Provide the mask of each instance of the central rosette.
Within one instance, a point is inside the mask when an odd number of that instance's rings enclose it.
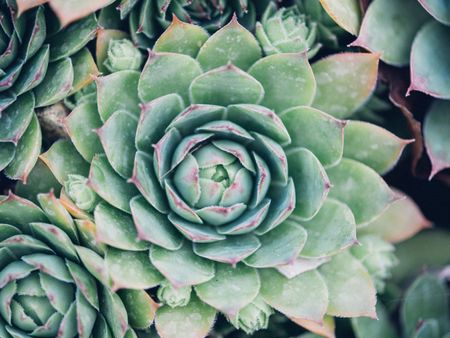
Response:
[[[242,214],[246,209],[252,194],[255,171],[254,161],[243,146],[230,140],[218,139],[203,144],[186,156],[174,170],[173,179],[173,185],[190,207],[195,208],[199,217],[188,217],[189,220],[199,223],[205,222],[214,225],[221,225],[234,220]],[[184,144],[180,144],[176,152],[183,151]]]

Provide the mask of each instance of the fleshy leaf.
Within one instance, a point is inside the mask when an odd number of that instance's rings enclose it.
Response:
[[[396,243],[401,242],[413,236],[418,232],[425,228],[431,227],[431,223],[424,216],[414,201],[409,197],[398,191],[394,191],[399,195],[403,197],[391,204],[386,211],[373,221],[363,228],[358,229],[358,234],[375,234],[392,243]]]
[[[356,224],[360,226],[371,221],[381,214],[392,202],[398,198],[379,175],[374,170],[367,166],[356,161],[344,158],[338,165],[327,170],[328,175],[333,186],[330,191],[329,196],[347,204],[352,211],[355,217]],[[361,200],[361,196],[366,197]]]
[[[295,106],[306,105],[310,105],[313,101],[316,90],[316,83],[312,69],[308,62],[306,54],[277,54],[265,57],[256,62],[249,70],[249,74],[261,83],[265,92],[264,98],[260,104],[274,110],[277,114],[284,110]]]
[[[171,283],[175,287],[183,287],[185,286],[201,284],[206,282],[214,277],[214,266],[213,262],[195,255],[189,245],[186,242],[180,249],[173,251],[167,250],[156,246],[152,246],[150,252],[150,259],[153,264]]]
[[[90,52],[87,48],[83,48],[83,49],[73,56],[71,57],[74,70],[74,79],[70,94],[71,95],[79,91],[87,86],[93,82],[95,77],[99,75],[98,69],[94,59]]]
[[[414,40],[411,51],[411,63],[410,67],[411,73],[411,84],[407,92],[414,90],[420,91],[437,98],[446,99],[450,99],[450,84],[448,80],[450,76],[450,61],[447,56],[450,51],[450,27],[445,26],[437,22],[433,21],[423,26],[419,31]]]
[[[373,52],[381,53],[381,59],[387,63],[396,66],[404,66],[409,63],[411,46],[414,38],[417,32],[424,22],[429,19],[429,15],[423,10],[418,1],[414,0],[376,0],[371,3],[364,17],[358,38],[353,44],[354,45],[363,47]]]
[[[101,27],[97,30],[96,45],[96,57],[97,63],[99,70],[103,73],[108,73],[108,69],[106,68],[104,64],[106,60],[110,41],[113,40],[117,40],[126,39],[128,36],[128,34],[122,31],[114,29],[105,29]]]
[[[289,279],[293,278],[303,273],[308,271],[315,270],[320,266],[325,263],[331,259],[329,257],[317,258],[305,258],[299,256],[293,261],[287,264],[278,266],[276,267],[277,271]]]
[[[113,113],[119,110],[124,110],[129,112],[138,116],[140,111],[139,106],[140,101],[137,95],[137,90],[139,78],[139,72],[130,70],[124,70],[105,76],[98,77],[96,80],[98,109],[102,121],[106,121]]]
[[[390,170],[396,164],[402,153],[405,146],[413,141],[411,140],[404,140],[399,138],[390,132],[382,128],[370,123],[359,121],[349,121],[344,130],[345,136],[344,157],[356,160],[367,165],[379,173],[383,174]]]
[[[108,247],[105,258],[105,262],[113,283],[112,288],[114,290],[123,289],[121,288],[141,290],[142,289],[149,289],[158,285],[163,279],[162,275],[154,268],[150,262],[149,256],[147,251],[137,252],[130,251],[127,249],[126,251],[120,250],[114,248]]]
[[[114,171],[104,155],[95,155],[92,161],[89,176],[88,184],[96,193],[113,206],[130,214],[130,209],[129,202],[134,196],[138,195],[138,192],[134,186],[126,181]]]
[[[236,15],[232,20],[226,25],[209,38],[201,48],[198,55],[198,60],[204,70],[207,71],[231,63],[245,71],[261,57],[261,49],[254,35],[238,23]]]
[[[438,172],[446,168],[450,167],[450,152],[448,148],[448,145],[450,141],[450,105],[449,101],[435,100],[425,117],[423,129],[425,144],[427,152],[432,164],[432,169],[430,175],[430,179]]]
[[[135,148],[134,143],[137,125],[137,119],[131,114],[126,111],[115,111],[97,132],[109,163],[118,174],[124,178],[130,178],[132,174],[136,149]]]
[[[146,329],[152,324],[157,310],[159,306],[150,296],[146,291],[142,290],[131,290],[125,289],[118,292],[119,295],[127,311],[128,317],[129,322],[131,327],[138,329]],[[128,338],[127,334],[124,338]]]
[[[64,121],[65,127],[68,134],[75,147],[83,158],[90,163],[93,157],[97,153],[103,153],[103,150],[97,134],[93,131],[102,125],[95,103],[86,102],[76,107]]]
[[[312,104],[315,107],[338,118],[345,118],[351,115],[367,101],[375,88],[377,79],[379,55],[368,53],[338,53],[325,58],[313,64],[312,67],[317,83],[317,88],[316,95]]]
[[[138,92],[140,99],[144,102],[148,102],[152,100],[165,95],[174,93],[178,94],[183,98],[184,102],[189,102],[189,86],[194,79],[202,73],[200,66],[197,61],[187,55],[171,53],[156,53],[150,52],[149,57],[140,77],[138,88]]]
[[[361,18],[360,7],[358,0],[345,0],[338,3],[332,0],[320,0],[321,4],[330,17],[341,27],[353,35],[357,35],[360,27]]]
[[[67,140],[59,140],[53,144],[48,151],[40,155],[40,159],[48,166],[53,174],[61,185],[68,179],[68,175],[73,174],[87,176],[89,171],[89,166],[87,162],[85,162],[71,142]]]
[[[424,320],[429,319],[435,319],[438,324],[440,332],[447,332],[449,325],[448,317],[449,315],[447,293],[445,286],[438,278],[428,274],[425,274],[414,281],[414,282],[406,292],[404,301],[400,311],[401,319],[405,332],[405,336],[413,336],[418,324]]]
[[[199,298],[204,302],[224,313],[231,316],[236,315],[238,311],[253,301],[259,293],[260,285],[260,279],[256,269],[240,264],[234,267],[226,264],[217,264],[214,279],[195,287],[196,292]]]
[[[200,48],[204,43],[208,39],[209,35],[202,27],[180,21],[173,13],[172,21],[168,28],[163,32],[155,43],[153,50],[155,52],[169,52],[183,54],[190,56],[194,59],[196,57]]]
[[[307,241],[301,253],[302,256],[311,257],[325,257],[334,254],[343,249],[348,247],[356,242],[356,226],[354,217],[349,207],[339,201],[328,198],[320,210],[311,220],[301,222],[302,226],[307,230]]]
[[[253,267],[260,268],[275,267],[279,265],[287,264],[295,260],[304,246],[307,239],[307,234],[304,228],[295,222],[293,221],[287,220],[269,232],[259,237],[262,246],[252,255],[244,260],[245,264]]]
[[[366,318],[362,317],[352,318],[351,321],[353,330],[357,338],[363,338],[372,336],[376,337],[391,338],[399,338],[399,337],[392,322],[390,321],[389,314],[386,309],[384,305],[380,302],[378,302],[377,307],[377,313],[378,321],[371,318]]]
[[[288,151],[289,173],[294,182],[296,193],[296,204],[293,215],[302,219],[310,219],[319,211],[327,196],[331,186],[327,175],[322,165],[313,153],[307,149],[303,148],[295,148]]]
[[[426,11],[430,13],[435,19],[446,25],[450,25],[450,8],[447,3],[446,0],[419,0],[419,1]]]
[[[18,225],[21,230],[24,231],[29,232],[29,223],[34,222],[46,222],[48,221],[44,213],[38,206],[33,203],[29,201],[19,197],[10,192],[8,196],[4,196],[0,197],[0,219],[2,219],[2,222],[14,225]]]
[[[321,337],[331,338],[335,338],[335,322],[333,317],[329,316],[325,316],[323,319],[323,323],[318,323],[313,321],[291,317],[290,320],[299,325]],[[384,337],[387,338],[389,337]]]
[[[213,325],[215,320],[216,312],[213,308],[205,304],[196,297],[194,295],[187,306],[172,308],[168,306],[164,306],[158,309],[155,320],[155,325],[159,335],[163,338],[175,338],[179,337],[180,332],[183,332],[183,337],[188,338],[202,338],[206,336]]]
[[[342,317],[351,317],[364,316],[376,318],[376,312],[375,308],[376,300],[376,290],[373,284],[371,277],[360,261],[352,256],[349,252],[343,252],[333,257],[331,261],[321,266],[319,270],[327,286],[329,295],[329,302],[327,314]]]
[[[328,294],[326,285],[319,273],[316,271],[309,271],[301,274],[291,279],[285,277],[274,269],[260,269],[261,285],[261,295],[266,302],[274,308],[287,316],[302,319],[310,320],[316,322],[321,322],[328,306]]]
[[[261,84],[252,76],[231,64],[230,64],[211,70],[195,78],[189,88],[191,103],[212,104],[226,106],[232,104],[240,104],[242,103],[257,104],[263,99],[264,94],[264,90]]]
[[[337,119],[314,108],[308,107],[295,107],[285,111],[280,114],[281,119],[287,128],[292,139],[292,141],[289,147],[304,147],[312,152],[324,166],[331,166],[339,162],[343,155],[344,134],[343,130],[346,123]]]
[[[149,244],[138,239],[135,227],[132,218],[128,215],[104,203],[100,203],[96,208],[94,212],[96,227],[96,238],[98,242],[107,244],[118,249],[134,251],[143,251],[149,248]]]

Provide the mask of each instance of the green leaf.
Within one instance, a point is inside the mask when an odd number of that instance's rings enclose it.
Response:
[[[360,3],[356,0],[345,0],[338,3],[332,0],[320,0],[321,4],[330,17],[341,27],[353,35],[357,35],[360,27],[361,20]]]
[[[102,121],[106,121],[113,113],[119,110],[124,110],[138,116],[140,110],[139,105],[140,101],[137,92],[139,77],[140,76],[139,72],[130,70],[124,70],[105,76],[96,78],[98,110]]]
[[[444,24],[449,25],[450,23],[450,7],[448,7],[448,3],[444,0],[421,0],[420,2],[424,9],[428,12],[437,20]]]
[[[373,220],[377,217],[394,201],[399,198],[387,185],[384,181],[374,170],[359,162],[344,158],[338,165],[327,170],[328,176],[333,186],[330,191],[329,196],[347,204],[354,214],[356,223],[359,227]]]
[[[49,46],[50,45],[46,44],[38,51],[36,55],[26,63],[21,73],[18,78],[14,84],[13,91],[19,95],[30,91],[40,84],[43,80],[48,68],[49,60]]]
[[[182,238],[170,222],[165,214],[162,214],[146,203],[143,197],[139,196],[132,199],[130,203],[131,211],[136,229],[138,238],[145,240],[164,248],[168,250],[176,250],[180,248],[182,244]]]
[[[450,155],[448,149],[448,145],[450,141],[450,114],[447,113],[450,106],[449,101],[435,100],[430,109],[425,117],[423,130],[426,149],[432,164],[432,169],[430,175],[430,179],[441,170],[450,167]]]
[[[47,274],[56,279],[60,281],[69,283],[73,282],[70,274],[62,258],[51,254],[46,254],[36,253],[25,256],[22,256],[22,260],[26,263]]]
[[[155,53],[151,52],[140,77],[138,88],[139,98],[144,102],[148,102],[152,100],[165,95],[174,93],[178,94],[183,98],[184,102],[189,102],[189,86],[194,79],[202,73],[199,63],[189,56],[181,54],[165,53]]]
[[[376,311],[377,313],[377,319],[359,317],[351,319],[352,328],[357,338],[376,338],[380,337],[387,338],[400,338],[396,331],[395,327],[391,321],[388,313],[385,307],[382,303],[378,302]]]
[[[16,101],[3,111],[0,113],[0,142],[2,142],[2,149],[4,145],[3,142],[10,142],[16,145],[25,133],[33,118],[35,101],[34,96],[30,93],[26,93],[26,94],[19,96]]]
[[[202,338],[206,336],[214,324],[216,312],[213,308],[205,304],[193,296],[187,306],[172,308],[168,306],[164,306],[158,309],[155,320],[155,325],[159,335],[164,338],[175,338],[179,337],[180,332],[183,332],[183,337],[188,338]]]
[[[374,234],[391,243],[398,243],[404,241],[413,236],[420,231],[431,226],[431,222],[426,219],[417,205],[410,197],[396,190],[395,189],[396,194],[402,196],[388,207],[387,210],[374,220],[362,228],[358,229],[358,235],[369,234]]]
[[[302,256],[311,257],[319,257],[330,256],[352,245],[356,242],[356,226],[353,214],[348,206],[334,199],[328,198],[319,211],[311,220],[301,222],[302,226],[307,230],[307,241],[301,253]]]
[[[40,126],[37,117],[34,115],[25,133],[19,141],[16,148],[14,158],[5,169],[6,176],[12,179],[18,179],[26,183],[29,174],[35,165],[41,151],[42,137]]]
[[[413,284],[406,290],[405,298],[400,311],[401,317],[401,321],[404,327],[405,336],[412,336],[421,320],[434,319],[438,322],[439,332],[446,332],[449,328],[449,323],[448,319],[449,315],[447,293],[445,284],[436,277],[426,274],[415,280]]]
[[[109,163],[104,155],[95,155],[92,161],[89,176],[88,184],[96,193],[111,205],[130,214],[130,208],[129,203],[132,198],[138,194],[138,192],[134,186],[126,181],[116,173]]]
[[[120,111],[122,110],[114,112],[97,132],[99,138],[101,142],[109,163],[116,172],[117,173],[124,178],[130,178],[132,174],[136,149],[134,143],[137,125],[137,119],[131,114],[126,111]]]
[[[97,312],[89,303],[83,295],[79,289],[78,289],[76,293],[76,306],[77,316],[76,314],[77,322],[77,327],[80,338],[89,338],[91,335],[95,322],[96,322]]]
[[[379,55],[368,53],[339,53],[320,60],[312,65],[312,67],[317,83],[317,91],[312,105],[321,110],[338,118],[345,118],[350,116],[364,104],[369,98],[375,88],[378,74],[378,67]]]
[[[207,71],[230,63],[239,68],[245,71],[259,59],[261,58],[261,49],[254,35],[238,23],[236,15],[230,22],[214,34],[204,43],[199,52],[198,56],[198,60],[204,70]]]
[[[80,50],[91,40],[95,37],[98,28],[96,16],[92,14],[80,20],[50,37],[47,42],[51,45],[50,56],[50,61],[53,62],[63,59],[74,54]]]
[[[153,49],[154,52],[168,52],[188,55],[194,58],[196,57],[200,48],[205,42],[208,39],[209,35],[203,28],[197,25],[186,23],[181,21],[174,15],[171,23],[167,29],[163,32],[155,43]]]
[[[410,58],[410,52],[414,37],[419,29],[425,21],[429,19],[429,15],[423,9],[417,0],[376,0],[371,3],[364,17],[358,39],[352,44],[363,47],[373,52],[381,53],[381,60],[389,64],[396,66],[403,66],[408,65]]]
[[[260,246],[260,241],[255,236],[249,235],[242,235],[240,236],[228,236],[225,240],[209,243],[194,243],[193,246],[194,251],[197,255],[217,262],[226,263],[233,265],[241,261],[256,251]]]
[[[327,314],[340,317],[353,317],[366,316],[376,319],[376,312],[375,308],[376,300],[376,290],[373,284],[371,277],[360,261],[352,256],[348,251],[333,256],[331,261],[321,266],[319,270],[328,288],[329,302]]]
[[[450,61],[446,56],[450,51],[450,27],[445,26],[435,21],[431,21],[422,27],[417,34],[412,45],[411,56],[411,84],[407,92],[414,90],[420,91],[432,96],[443,99],[450,99],[450,85],[448,81],[450,74]],[[434,61],[431,63],[429,62],[430,58]],[[439,53],[435,52],[439,49]]]
[[[141,329],[145,329],[149,328],[153,321],[156,313],[156,311],[159,306],[150,296],[146,291],[142,290],[130,290],[124,289],[118,293],[123,302],[128,314],[130,326],[134,328]]]
[[[36,98],[36,107],[43,107],[51,105],[65,98],[70,93],[74,79],[74,71],[71,59],[69,58],[64,58],[57,62],[51,63],[48,67],[46,74],[42,82],[33,90]]]
[[[126,332],[128,329],[128,315],[125,307],[119,296],[117,294],[113,293],[106,287],[102,287],[101,298],[101,303],[100,307],[101,311],[105,318],[111,330],[112,337],[124,337]]]
[[[256,62],[249,70],[248,73],[261,83],[264,88],[265,93],[264,98],[260,104],[274,110],[278,114],[284,110],[295,106],[310,105],[313,101],[316,90],[316,83],[312,69],[305,54],[285,54],[281,53],[265,57]]]
[[[316,156],[323,166],[331,166],[338,163],[342,157],[344,140],[343,133],[345,122],[339,120],[314,108],[308,107],[295,107],[284,111],[280,115],[281,119],[288,130],[292,141],[288,148],[301,147],[308,149]]]
[[[330,189],[330,182],[326,173],[322,165],[312,152],[304,148],[294,148],[289,150],[287,156],[289,168],[289,173],[294,182],[296,194],[296,203],[293,215],[301,219],[310,219],[318,212],[325,200]]]
[[[240,264],[233,266],[226,264],[217,264],[214,278],[207,282],[199,285],[195,287],[196,293],[201,300],[225,314],[232,316],[236,315],[238,311],[248,305],[255,299],[259,292],[260,286],[260,280],[256,269]]]
[[[107,244],[115,248],[132,251],[144,251],[149,248],[149,244],[138,239],[135,227],[133,221],[130,216],[112,207],[105,203],[100,203],[95,209],[94,213],[96,228],[96,239],[98,242]]]
[[[95,55],[98,67],[101,72],[105,74],[109,73],[108,69],[106,68],[104,64],[108,56],[107,56],[110,41],[115,40],[120,40],[128,38],[128,34],[122,31],[114,29],[110,29],[109,25],[103,25],[100,23],[100,26],[107,27],[107,29],[99,27],[98,30],[96,40],[96,53]],[[100,16],[107,11],[103,12],[100,12],[99,21],[100,21]]]
[[[188,243],[185,243],[180,249],[173,251],[167,250],[156,246],[152,246],[150,252],[150,259],[153,264],[170,282],[175,287],[181,287],[200,284],[206,282],[214,277],[214,263],[206,259],[200,257],[193,253]]]
[[[165,133],[166,127],[184,110],[184,104],[182,98],[176,94],[169,94],[153,100],[143,105],[139,122],[136,133],[136,146],[138,150],[148,153],[152,151],[151,145],[157,143]]]
[[[2,221],[2,223],[7,223],[13,225],[18,225],[21,230],[24,231],[29,232],[29,223],[34,222],[47,222],[47,218],[41,209],[33,203],[29,201],[19,197],[10,192],[7,196],[0,196],[0,218]]]
[[[247,103],[252,104],[256,104],[260,103],[264,95],[264,90],[261,84],[251,76],[245,72],[231,64],[230,64],[211,70],[195,78],[189,88],[190,98],[192,103],[212,104],[226,106],[232,104]]]
[[[53,174],[61,185],[68,179],[68,175],[75,174],[83,176],[87,176],[89,171],[89,165],[79,154],[71,142],[67,140],[59,140],[52,145],[47,152],[40,155],[40,159],[48,166]]]
[[[344,157],[356,160],[367,165],[382,175],[394,167],[401,155],[406,145],[412,142],[412,140],[404,140],[399,138],[385,129],[369,123],[360,121],[349,121],[344,130],[345,134]]]
[[[48,274],[40,272],[39,275],[39,282],[47,297],[53,307],[59,312],[63,314],[67,312],[71,304],[74,300],[74,289],[72,284],[61,281],[52,277]]]
[[[13,143],[7,142],[0,142],[1,146],[0,151],[0,171],[4,171],[2,170],[13,160],[15,153],[15,147]]]
[[[86,102],[77,106],[64,121],[64,124],[68,134],[75,147],[80,154],[87,162],[91,162],[95,154],[103,152],[102,146],[98,137],[94,130],[101,127],[102,125],[95,103]]]
[[[294,221],[286,220],[274,229],[259,237],[261,244],[260,248],[253,254],[244,260],[244,263],[255,268],[262,268],[275,267],[281,265],[287,264],[295,260],[304,246],[307,239],[307,234],[304,228]]]
[[[152,288],[158,285],[163,279],[162,275],[154,268],[150,261],[149,256],[147,251],[132,252],[127,249],[126,251],[120,250],[110,247],[106,251],[105,262],[111,277],[113,283],[112,288],[113,290],[124,289],[130,289],[143,290]]]
[[[99,75],[99,72],[95,61],[88,48],[84,48],[72,57],[71,57],[74,70],[74,78],[73,85],[69,94],[70,95],[74,94],[93,82],[95,77]]]
[[[326,286],[320,274],[316,271],[311,271],[305,272],[291,279],[285,277],[274,269],[263,269],[259,270],[261,281],[261,289],[260,294],[266,302],[274,308],[287,316],[319,322],[323,320],[328,304],[328,294]]]

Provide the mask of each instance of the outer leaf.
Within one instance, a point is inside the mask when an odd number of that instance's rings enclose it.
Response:
[[[174,93],[178,94],[183,98],[184,102],[189,102],[188,88],[193,80],[203,72],[198,62],[187,55],[171,53],[155,53],[151,52],[141,75],[138,88],[139,97],[144,102],[148,102],[152,100],[165,95]]]
[[[91,13],[92,13],[108,5],[114,1],[112,0],[101,0],[94,2],[92,2],[89,0],[67,1],[63,0],[50,0],[49,2],[51,7],[58,17],[60,21],[62,26],[65,26],[72,22],[80,19]]]
[[[331,338],[335,338],[335,325],[334,318],[330,316],[325,316],[322,324],[316,322],[302,319],[294,318],[290,318],[293,322],[305,328],[309,331],[313,332],[321,337]]]
[[[248,71],[253,77],[261,83],[265,91],[265,95],[261,105],[273,109],[277,113],[289,108],[302,105],[311,105],[316,91],[316,84],[313,72],[307,60],[306,54],[275,54],[259,60]]]
[[[212,308],[199,300],[193,295],[188,305],[183,307],[178,307],[172,308],[168,306],[161,307],[156,314],[155,324],[159,335],[163,338],[178,338],[180,333],[183,332],[183,337],[188,338],[202,338],[207,335],[214,323],[215,319],[216,311]]]
[[[40,155],[40,159],[48,166],[53,174],[62,186],[67,179],[69,174],[76,174],[84,176],[88,176],[89,167],[88,163],[84,161],[70,141],[64,140],[59,140],[52,145],[48,151]]]
[[[244,70],[246,70],[261,57],[261,49],[254,35],[248,31],[238,23],[236,15],[234,15],[232,20],[226,25],[209,38],[201,48],[198,55],[198,60],[204,70],[210,70],[217,67],[223,66],[230,63]]]
[[[375,88],[377,79],[379,55],[367,53],[340,53],[332,55],[313,64],[312,68],[317,82],[317,91],[312,105],[317,108],[338,118],[344,118],[351,115],[367,101]]]
[[[376,312],[375,308],[376,300],[376,290],[369,274],[360,261],[355,258],[348,252],[343,252],[333,257],[331,261],[321,266],[319,270],[324,279],[328,289],[329,295],[329,302],[327,314],[342,317],[351,317],[364,316],[376,318]]]
[[[419,0],[419,1],[424,8],[437,20],[444,24],[449,25],[450,25],[450,8],[445,0]]]
[[[321,322],[328,306],[328,295],[327,288],[320,274],[316,271],[311,271],[303,273],[291,279],[288,279],[273,269],[260,269],[261,285],[261,295],[266,302],[277,310],[290,317],[309,320],[316,322]]]
[[[312,152],[324,166],[331,166],[339,162],[342,157],[344,140],[344,131],[345,122],[338,120],[331,116],[311,107],[301,106],[303,107],[297,107],[284,111],[280,114],[281,119],[288,130],[292,140],[290,147],[304,147]]]
[[[143,329],[147,329],[152,324],[157,310],[159,306],[150,296],[146,291],[142,290],[125,290],[127,289],[119,291],[119,295],[122,300],[127,311],[129,321],[130,325],[134,328]]]
[[[400,157],[405,146],[414,140],[404,140],[399,138],[385,129],[372,124],[360,121],[349,121],[344,130],[345,134],[344,157],[356,160],[367,165],[379,173],[383,174],[390,170],[396,163]]]
[[[338,3],[332,0],[319,0],[325,10],[332,19],[341,27],[352,34],[357,35],[360,27],[361,17],[359,2],[356,0],[345,0]]]
[[[324,257],[329,256],[349,247],[356,242],[356,226],[354,217],[349,207],[345,204],[329,198],[325,202],[320,210],[311,220],[302,222],[303,227],[307,230],[307,241],[301,253],[302,256],[311,257]]]
[[[444,101],[436,100],[432,105],[428,113],[425,117],[423,131],[427,153],[432,163],[432,170],[430,174],[430,179],[438,172],[446,168],[450,167],[450,152],[448,148],[448,145],[450,141],[450,105],[449,101]]]
[[[324,169],[319,161],[312,152],[304,148],[294,148],[288,152],[289,173],[293,180],[296,190],[296,204],[293,215],[302,219],[311,219],[319,210],[326,198],[330,189],[330,182]]]
[[[152,246],[150,253],[151,262],[171,283],[174,287],[181,287],[200,284],[206,282],[214,277],[214,264],[210,261],[195,255],[187,243],[185,243],[182,248],[175,251],[170,251],[156,246]]]
[[[384,213],[366,226],[358,230],[358,234],[375,234],[392,243],[399,243],[413,236],[418,232],[426,228],[431,227],[431,223],[424,216],[414,201],[409,197],[398,191],[394,191],[399,195],[403,197],[391,204]]]
[[[447,56],[450,51],[450,27],[447,27],[437,22],[430,22],[420,29],[415,38],[412,46],[411,55],[411,84],[408,91],[417,90],[438,98],[446,99],[450,99],[450,84],[448,80],[450,73],[450,61]],[[430,57],[434,61],[430,63]]]
[[[0,219],[2,219],[2,222],[14,225],[18,225],[21,230],[24,231],[29,232],[29,228],[28,224],[32,222],[47,222],[47,218],[41,209],[33,203],[27,200],[21,198],[17,196],[10,192],[8,196],[0,196]]]
[[[74,79],[70,94],[71,95],[79,91],[94,81],[94,78],[99,75],[99,71],[93,57],[87,48],[84,48],[76,54],[71,58],[74,70]]]
[[[405,336],[412,336],[420,322],[427,319],[435,319],[437,320],[440,332],[447,332],[449,325],[448,319],[449,315],[447,294],[445,286],[437,277],[425,274],[414,281],[410,288],[406,292],[404,301],[401,308],[401,321],[404,327],[405,332]]]
[[[156,41],[152,51],[156,52],[170,52],[188,55],[194,58],[196,57],[200,48],[208,38],[209,34],[200,26],[187,23],[181,21],[173,14],[172,22]]]
[[[226,264],[217,264],[214,278],[207,282],[194,287],[199,298],[204,302],[224,313],[231,316],[236,315],[240,309],[251,303],[255,299],[259,292],[260,286],[260,280],[256,269],[251,268],[241,264],[234,267]]]
[[[338,165],[327,170],[327,172],[333,187],[330,191],[329,196],[347,204],[353,212],[357,226],[371,221],[381,214],[390,204],[398,198],[379,175],[370,168],[361,163],[348,159],[343,159]]]
[[[381,53],[381,59],[387,63],[396,66],[403,66],[409,63],[410,50],[414,37],[419,29],[429,17],[416,0],[376,0],[371,3],[364,17],[358,39],[352,44],[363,47],[373,52],[377,52]]]

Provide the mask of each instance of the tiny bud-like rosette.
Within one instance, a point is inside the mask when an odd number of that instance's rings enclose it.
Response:
[[[235,19],[211,36],[201,27],[175,20],[156,43],[141,71],[118,71],[96,79],[97,102],[84,102],[77,106],[64,122],[71,139],[58,141],[40,157],[63,184],[71,173],[88,178],[87,184],[101,199],[90,216],[95,220],[95,241],[105,249],[105,261],[114,289],[147,290],[160,287],[155,293],[163,304],[156,312],[155,325],[161,337],[176,337],[177,328],[198,337],[206,336],[218,312],[223,313],[238,326],[250,332],[267,326],[268,307],[279,311],[308,328],[332,321],[331,316],[375,316],[376,291],[369,272],[347,249],[357,243],[356,229],[373,222],[397,197],[378,174],[392,168],[407,142],[377,126],[356,121],[347,122],[339,119],[352,114],[369,98],[376,83],[378,55],[359,53],[338,54],[310,65],[305,53],[282,53],[262,57],[262,49],[254,36]],[[74,214],[84,214],[64,193],[64,202]],[[180,31],[186,39],[179,41]]]

